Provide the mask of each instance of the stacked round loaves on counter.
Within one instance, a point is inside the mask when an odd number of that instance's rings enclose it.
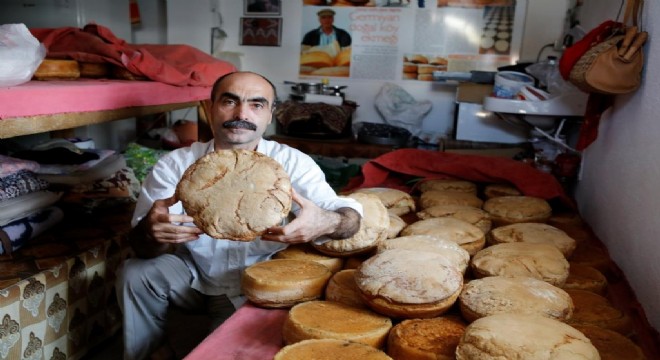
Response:
[[[359,189],[344,195],[355,199],[364,206],[364,215],[360,230],[352,238],[290,246],[270,259],[247,268],[243,277],[243,290],[248,300],[260,307],[290,308],[283,326],[283,346],[274,359],[285,360],[312,358],[309,354],[331,354],[326,358],[404,359],[617,359],[625,348],[627,359],[646,359],[637,341],[631,316],[617,305],[608,287],[616,268],[605,250],[578,215],[566,207],[556,207],[547,200],[524,194],[511,184],[476,183],[462,179],[429,179],[420,181],[410,192],[386,188]]]

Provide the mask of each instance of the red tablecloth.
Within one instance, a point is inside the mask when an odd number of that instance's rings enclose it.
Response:
[[[264,360],[271,359],[282,348],[282,327],[288,313],[288,309],[265,309],[256,307],[247,303],[240,308],[227,320],[186,356],[185,360]]]

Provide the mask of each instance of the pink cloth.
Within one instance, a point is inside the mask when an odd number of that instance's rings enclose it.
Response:
[[[136,106],[160,105],[198,101],[210,98],[211,87],[181,87],[150,81],[105,80],[79,79],[75,81],[33,81],[12,87],[0,88],[0,119],[72,112],[82,112],[112,110]]]
[[[69,58],[83,62],[102,63],[109,63],[126,68],[130,72],[138,76],[144,76],[155,81],[178,86],[212,86],[215,80],[220,76],[237,70],[233,64],[216,58],[198,49],[187,45],[129,44],[124,40],[116,37],[109,29],[100,25],[90,24],[81,29],[73,27],[49,28],[34,28],[29,30],[48,49],[47,58]]]
[[[259,308],[247,303],[240,308],[227,320],[186,356],[185,360],[237,360],[272,359],[282,346],[282,327],[288,313],[288,309],[269,309]]]

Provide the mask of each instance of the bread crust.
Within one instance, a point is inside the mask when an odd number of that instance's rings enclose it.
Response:
[[[318,251],[309,243],[304,243],[302,244],[292,244],[273,255],[273,259],[294,259],[309,260],[317,262],[329,268],[332,273],[335,273],[342,269],[344,264],[344,259],[336,257],[329,256]]]
[[[356,269],[344,269],[334,274],[328,283],[325,290],[325,300],[338,302],[361,308],[367,308],[367,305],[363,301],[356,283],[355,278]]]
[[[393,249],[379,253],[364,261],[357,270],[355,275],[356,283],[363,299],[369,306],[377,312],[395,318],[428,318],[438,316],[447,311],[455,302],[463,286],[463,275],[456,267],[445,265],[440,254],[413,250]]]
[[[387,237],[389,228],[389,215],[385,207],[377,196],[365,193],[354,193],[347,196],[356,200],[363,206],[363,215],[358,232],[349,238],[343,239],[332,240],[321,244],[313,243],[313,245],[318,251],[331,256],[347,257],[367,253],[375,249],[379,243]]]
[[[571,296],[575,307],[573,316],[566,323],[573,325],[592,325],[597,326],[615,331],[625,336],[631,336],[633,331],[632,319],[624,312],[616,307],[605,297],[590,291],[574,289],[568,289],[564,290]]]
[[[487,234],[487,243],[491,245],[502,243],[513,242],[544,243],[552,245],[558,248],[566,258],[570,258],[576,247],[576,241],[563,231],[553,226],[542,223],[516,223],[495,228]]]
[[[241,289],[246,298],[256,305],[268,308],[286,308],[302,302],[314,300],[320,298],[323,294],[324,289],[332,274],[326,266],[310,260],[290,259],[274,259],[257,263],[246,268],[241,279]]]
[[[352,193],[366,193],[374,195],[378,197],[386,208],[392,213],[401,216],[413,211],[415,211],[415,201],[411,195],[401,190],[381,187],[373,187],[369,188],[363,188],[355,191]]]
[[[429,319],[407,319],[394,326],[390,332],[388,338],[388,347],[387,351],[390,356],[395,359],[418,360],[454,360],[456,347],[465,331],[467,324],[459,316],[443,316]]]
[[[298,304],[292,307],[283,325],[283,335],[284,343],[288,345],[309,339],[335,339],[352,341],[378,348],[383,348],[392,325],[391,319],[367,309],[359,308],[341,303],[330,301],[316,300]]]
[[[364,360],[393,360],[387,354],[380,350],[364,344],[344,340],[330,339],[307,339],[284,347],[277,352],[273,360],[307,360],[311,359],[320,360],[353,360],[357,359]]]
[[[592,325],[572,325],[585,335],[598,350],[602,360],[618,360],[622,359],[631,360],[647,360],[641,348],[630,339],[615,331]]]
[[[506,243],[489,246],[481,250],[472,257],[470,267],[475,278],[481,278],[489,276],[527,276],[542,280],[559,287],[563,286],[568,276],[569,264],[561,252],[554,246],[547,244],[519,243]]]
[[[528,222],[539,222],[544,223],[549,219],[552,214],[552,209],[546,200],[540,198],[529,196],[524,196],[502,196],[489,199],[483,203],[483,209],[490,213],[494,225],[501,226],[515,223]]]
[[[241,241],[251,241],[271,227],[278,225],[288,214],[292,205],[292,189],[289,177],[281,165],[273,159],[255,151],[241,150],[223,150],[210,153],[200,158],[185,171],[176,189],[176,196],[182,203],[187,214],[194,218],[195,225],[210,236],[217,239],[225,239]]]
[[[536,315],[508,314],[498,314],[481,318],[475,321],[468,326],[456,349],[456,360],[481,359],[487,360],[506,359],[523,359],[528,360],[557,359],[576,359],[593,360],[600,359],[598,352],[586,336],[572,327],[560,321]]]
[[[477,227],[482,230],[485,235],[491,230],[492,224],[489,213],[481,209],[475,207],[463,205],[437,205],[417,212],[417,217],[422,220],[439,217],[450,217],[467,222]]]
[[[478,208],[481,208],[484,203],[481,199],[472,193],[456,191],[426,190],[420,196],[420,207],[423,209],[441,205],[457,205],[470,206]]]
[[[418,185],[418,189],[421,193],[432,190],[441,191],[454,191],[470,193],[476,196],[477,192],[477,187],[475,183],[468,181],[464,180],[448,179],[430,179],[426,180],[422,180]]]
[[[80,77],[80,70],[78,62],[76,60],[64,59],[44,59],[37,68],[34,73],[32,78],[39,80],[53,80],[72,79],[76,79]]]
[[[464,274],[469,264],[470,253],[455,242],[431,235],[409,235],[386,240],[380,243],[377,249],[377,254],[389,250],[401,249],[408,250],[412,250],[437,253],[442,255],[441,261],[447,265],[454,266]]]
[[[468,322],[472,322],[479,318],[495,314],[504,313],[539,315],[562,321],[569,320],[573,312],[573,303],[570,295],[563,290],[544,281],[528,277],[513,277],[492,276],[473,280],[465,284],[459,298],[459,305],[462,315]]]
[[[400,232],[400,236],[419,235],[430,235],[457,243],[471,255],[475,254],[485,246],[485,235],[481,229],[467,222],[455,218],[447,217],[441,217],[422,220],[413,223],[407,226]]]
[[[606,291],[608,283],[607,279],[600,271],[593,267],[568,261],[570,265],[568,278],[562,288],[567,289],[574,289],[591,291],[603,296]]]

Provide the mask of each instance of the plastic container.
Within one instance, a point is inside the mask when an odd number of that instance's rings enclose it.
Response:
[[[514,98],[521,88],[525,86],[534,86],[534,78],[531,76],[523,73],[511,71],[500,71],[495,76],[493,93],[495,97],[510,99]]]

